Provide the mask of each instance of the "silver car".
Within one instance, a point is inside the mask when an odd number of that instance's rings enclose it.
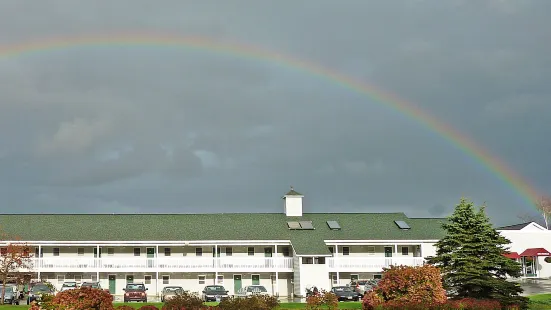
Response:
[[[264,286],[260,285],[249,285],[251,286],[246,286],[238,290],[237,294],[235,295],[238,297],[245,297],[255,295],[269,295],[268,291],[267,290]]]
[[[78,288],[78,286],[77,282],[64,282],[60,290],[60,292],[62,292],[64,291]]]
[[[15,286],[8,285],[5,287],[4,300],[4,304],[12,304],[19,305],[19,295],[17,291]],[[0,285],[0,295],[2,290],[4,290],[4,287]]]
[[[161,302],[164,302],[169,299],[179,294],[182,294],[184,291],[182,287],[180,286],[165,286],[161,292]]]

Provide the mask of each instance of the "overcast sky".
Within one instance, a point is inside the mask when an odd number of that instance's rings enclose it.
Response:
[[[411,216],[446,216],[463,195],[486,205],[495,224],[519,223],[518,214],[535,213],[522,197],[493,173],[423,125],[375,101],[343,87],[295,69],[273,63],[196,50],[161,47],[107,47],[103,46],[30,53],[17,57],[0,57],[0,191],[3,213],[192,213],[215,212],[283,212],[281,196],[292,186],[305,195],[305,212],[404,212]],[[551,1],[360,0],[196,1],[73,1],[3,0],[0,5],[0,51],[15,45],[66,37],[86,37],[116,33],[157,33],[184,37],[199,36],[222,42],[240,42],[312,62],[374,85],[415,104],[487,148],[541,190],[551,193],[551,18]]]

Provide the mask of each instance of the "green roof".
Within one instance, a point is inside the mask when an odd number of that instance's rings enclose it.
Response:
[[[0,228],[9,235],[25,241],[152,241],[217,240],[290,240],[297,255],[317,255],[330,254],[323,240],[436,240],[445,236],[440,224],[444,219],[425,218],[427,219],[409,218],[403,213],[306,213],[301,217],[288,217],[282,213],[224,213],[218,214],[22,214],[0,215]],[[315,230],[292,230],[288,228],[287,221],[312,221]],[[410,230],[401,230],[393,221],[402,220],[409,224]],[[342,229],[331,230],[326,221],[337,221]]]
[[[291,187],[290,191],[285,194],[285,196],[303,196],[302,194],[296,191],[295,191],[293,187]]]

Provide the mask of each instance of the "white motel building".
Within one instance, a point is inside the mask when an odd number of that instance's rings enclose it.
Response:
[[[125,283],[140,282],[147,286],[149,294],[157,294],[166,286],[181,286],[187,290],[200,292],[205,285],[220,284],[233,294],[244,285],[263,284],[270,293],[280,296],[304,296],[307,287],[316,286],[327,290],[336,285],[347,285],[351,280],[379,278],[384,267],[392,265],[422,266],[425,257],[435,255],[434,243],[445,235],[440,224],[445,220],[440,218],[410,218],[401,213],[303,213],[303,195],[292,189],[284,197],[283,213],[168,214],[66,214],[0,215],[0,222],[5,233],[17,237],[34,249],[32,279],[50,281],[59,288],[64,281],[96,281],[116,295],[122,295]],[[5,245],[11,241],[1,241]]]

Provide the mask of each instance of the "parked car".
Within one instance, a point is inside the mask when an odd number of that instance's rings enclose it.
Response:
[[[331,289],[331,292],[335,294],[337,297],[339,301],[358,301],[361,297],[357,292],[350,287],[348,286],[336,286]]]
[[[369,291],[376,287],[380,279],[365,279],[367,280],[363,280],[351,281],[350,286],[351,287],[359,294],[363,296],[366,291]]]
[[[147,302],[147,292],[146,294],[147,289],[143,283],[128,283],[125,288],[122,289],[125,291],[124,298],[124,302],[136,301],[139,302]]]
[[[35,283],[31,288],[28,295],[27,302],[29,304],[33,301],[41,301],[42,295],[49,294],[53,294],[54,290],[49,286],[45,283]]]
[[[0,295],[2,290],[5,290],[4,297],[4,304],[10,304],[19,305],[19,295],[15,286],[13,285],[9,285],[9,284],[4,287],[3,285],[0,285]]]
[[[60,292],[66,291],[67,290],[74,289],[78,288],[77,282],[64,282],[60,290]]]
[[[240,297],[244,297],[254,295],[269,295],[269,294],[265,287],[261,285],[253,285],[249,286],[246,286],[239,289],[236,295],[236,296]]]
[[[205,286],[202,292],[202,298],[205,302],[212,301],[220,301],[223,299],[228,297],[228,292],[230,292],[223,287],[225,286],[217,285],[209,285]]]
[[[165,302],[166,300],[171,298],[179,294],[182,294],[184,291],[183,287],[179,286],[165,286],[161,292],[161,302]]]

